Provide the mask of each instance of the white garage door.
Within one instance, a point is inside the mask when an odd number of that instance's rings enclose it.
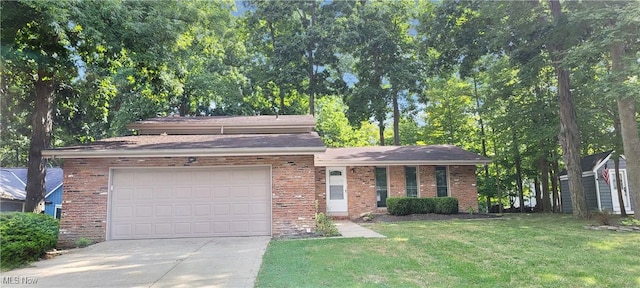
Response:
[[[271,192],[270,185],[271,179],[269,167],[220,167],[218,168],[178,168],[168,169],[162,168],[116,169],[112,170],[112,191],[110,196],[109,239],[132,239],[231,236],[271,235]]]

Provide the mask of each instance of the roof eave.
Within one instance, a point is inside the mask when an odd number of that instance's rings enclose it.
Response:
[[[82,151],[74,150],[42,150],[42,156],[46,158],[107,158],[130,157],[138,158],[147,157],[182,157],[197,156],[201,157],[210,156],[254,156],[277,155],[314,155],[325,151],[327,147],[271,147],[267,148],[218,148],[196,149],[159,149],[131,150],[86,150]]]
[[[316,159],[315,164],[320,167],[337,166],[415,166],[419,165],[438,166],[450,166],[457,165],[461,166],[474,165],[483,165],[490,164],[491,160],[416,160],[395,160],[391,161],[379,160],[361,160],[357,161],[351,160],[324,160]]]

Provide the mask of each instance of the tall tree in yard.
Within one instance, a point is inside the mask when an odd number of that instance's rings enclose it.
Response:
[[[76,41],[75,37],[79,31],[63,20],[66,14],[69,3],[65,1],[51,2],[35,2],[1,1],[1,33],[3,69],[9,69],[14,71],[14,77],[19,77],[31,83],[33,98],[28,100],[34,103],[31,119],[31,132],[28,162],[28,180],[26,188],[25,211],[34,212],[39,212],[43,209],[45,177],[45,161],[42,157],[41,151],[49,147],[52,130],[52,106],[55,91],[63,83],[70,81],[74,66],[67,46]]]
[[[545,45],[551,58],[553,66],[555,70],[558,84],[557,90],[560,113],[560,132],[559,136],[563,154],[563,158],[567,169],[573,214],[581,218],[587,218],[589,214],[587,207],[586,200],[582,183],[582,173],[580,163],[580,133],[577,123],[577,115],[574,100],[570,88],[570,74],[568,69],[565,65],[566,45],[571,42],[570,29],[567,24],[567,18],[563,13],[561,5],[558,0],[549,0],[551,19],[539,2],[533,2],[533,11],[537,14],[539,25],[548,27],[551,33],[545,40]]]
[[[599,60],[603,63],[610,63],[607,74],[596,81],[596,90],[600,92],[602,101],[616,103],[617,113],[609,113],[614,122],[615,132],[620,135],[624,152],[627,162],[627,170],[632,202],[636,208],[640,206],[640,141],[638,133],[638,113],[637,108],[640,98],[640,83],[637,78],[640,74],[637,51],[640,51],[640,37],[637,32],[640,28],[640,1],[617,1],[615,2],[594,2],[576,3],[573,8],[576,12],[572,20],[588,28],[590,32],[589,37],[574,49],[575,58],[585,58],[585,55]],[[635,213],[635,217],[640,219],[640,213]]]
[[[1,33],[3,69],[15,71],[12,76],[30,82],[33,98],[29,99],[34,105],[31,124],[31,134],[28,164],[28,179],[26,190],[25,211],[39,212],[44,195],[45,162],[41,155],[43,149],[49,148],[52,135],[52,127],[53,103],[61,87],[73,84],[72,78],[78,77],[77,67],[92,62],[95,57],[115,58],[128,51],[135,56],[136,69],[151,71],[145,63],[153,63],[157,59],[163,59],[167,44],[174,43],[188,20],[194,19],[192,11],[174,1],[153,2],[137,1],[126,2],[114,1],[1,1]]]
[[[245,3],[254,8],[247,15],[247,21],[251,40],[249,44],[256,56],[257,65],[252,74],[255,85],[266,86],[270,83],[279,87],[278,94],[274,96],[279,98],[279,111],[285,111],[285,94],[293,90],[300,94],[308,97],[309,114],[314,115],[316,98],[328,94],[330,83],[343,79],[329,79],[329,66],[336,64],[337,58],[334,52],[336,35],[331,34],[337,30],[333,22],[335,13],[334,9],[336,5],[317,0],[309,1],[274,1],[250,0]]]

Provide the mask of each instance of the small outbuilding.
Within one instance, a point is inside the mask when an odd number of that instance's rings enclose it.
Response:
[[[604,152],[587,156],[581,159],[582,176],[582,180],[587,203],[587,207],[589,211],[602,211],[606,210],[616,214],[621,214],[621,209],[618,197],[617,176],[621,181],[621,192],[624,204],[624,208],[627,214],[632,214],[634,209],[633,204],[631,200],[626,167],[626,160],[624,156],[620,156],[619,163],[619,175],[616,176],[614,166],[613,151]],[[568,176],[565,171],[560,177],[560,182],[562,206],[564,213],[572,213],[572,205],[568,183]]]

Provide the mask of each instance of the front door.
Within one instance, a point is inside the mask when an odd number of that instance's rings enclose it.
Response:
[[[620,175],[622,195],[625,208],[626,213],[632,213],[631,208],[629,191],[628,186],[626,169],[620,169]],[[612,202],[614,212],[619,213],[621,212],[620,206],[618,198],[617,179],[615,175],[615,170],[611,169],[609,172],[610,179],[609,183],[610,183]]]
[[[348,215],[347,193],[346,184],[346,171],[345,167],[327,167],[326,173],[327,185],[327,212],[329,215],[340,216],[344,216]]]

